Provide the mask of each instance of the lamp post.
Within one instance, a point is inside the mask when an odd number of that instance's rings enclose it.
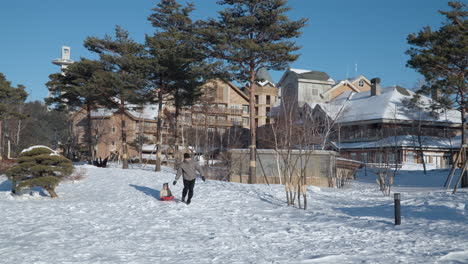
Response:
[[[395,220],[395,225],[400,225],[401,223],[401,215],[400,204],[400,200],[401,196],[400,193],[394,193],[394,202]]]

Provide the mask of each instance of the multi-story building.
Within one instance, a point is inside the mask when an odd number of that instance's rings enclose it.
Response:
[[[140,154],[143,144],[146,144],[155,142],[156,128],[157,124],[156,119],[158,114],[157,105],[148,105],[141,108],[136,108],[132,110],[121,112],[104,108],[95,109],[91,111],[91,120],[93,144],[94,146],[92,155],[95,157],[100,157],[104,158],[109,156],[113,153],[122,153],[122,134],[125,133],[127,143],[129,143],[129,157],[136,157]],[[81,109],[73,114],[71,118],[72,119],[74,134],[78,145],[83,145],[87,144],[86,131],[88,124],[86,109]]]
[[[410,103],[415,93],[399,86],[381,88],[377,77],[373,82],[370,90],[363,92],[346,91],[327,103],[309,103],[304,105],[305,116],[318,120],[321,116],[330,120],[321,124],[333,126],[332,131],[329,136],[329,141],[335,150],[343,157],[368,163],[385,164],[397,164],[406,168],[422,168],[423,158],[428,168],[442,168],[450,165],[453,157],[453,153],[460,149],[460,112],[452,109],[440,110],[430,110],[430,106],[434,103],[432,99],[425,96],[421,96],[417,105]]]

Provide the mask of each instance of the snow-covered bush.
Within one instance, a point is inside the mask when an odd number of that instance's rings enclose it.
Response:
[[[72,173],[74,167],[71,161],[45,146],[34,146],[22,151],[18,160],[18,164],[10,168],[7,172],[7,176],[12,182],[12,192],[16,193],[17,189],[25,187],[40,187],[47,191],[52,198],[58,197],[55,191],[56,187],[64,177],[66,177]]]

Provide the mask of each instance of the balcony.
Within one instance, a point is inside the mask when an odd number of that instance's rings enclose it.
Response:
[[[211,126],[226,126],[228,127],[241,124],[241,121],[222,120],[216,119],[210,119],[206,120],[206,125]],[[195,125],[204,126],[205,124],[205,119],[192,119],[192,124]]]
[[[243,110],[241,109],[233,108],[215,107],[205,106],[207,107],[193,106],[192,105],[191,110],[194,113],[207,113],[216,114],[235,115],[241,115],[243,114]]]

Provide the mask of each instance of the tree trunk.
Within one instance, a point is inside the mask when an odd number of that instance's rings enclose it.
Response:
[[[127,141],[126,130],[125,128],[126,124],[124,118],[124,109],[121,108],[121,119],[122,117],[121,124],[121,133],[122,151],[122,169],[128,169],[128,152]]]
[[[251,67],[250,78],[250,91],[249,95],[250,125],[250,143],[249,147],[250,151],[249,176],[249,183],[252,184],[256,183],[256,133],[255,110],[255,70]]]
[[[14,194],[16,194],[17,188],[17,183],[16,179],[13,178],[11,181],[12,183],[11,188],[11,192]]]
[[[417,135],[419,151],[421,158],[421,159],[423,166],[423,170],[425,175],[427,174],[426,163],[424,159],[424,153],[422,143],[422,132],[420,127],[418,130],[418,135]]]
[[[3,160],[3,120],[0,120],[0,161]]]
[[[48,187],[44,189],[50,194],[51,198],[57,198],[58,196],[56,192],[55,193],[55,188],[52,188]]]
[[[161,155],[162,135],[162,116],[163,100],[163,96],[162,89],[161,87],[158,93],[158,114],[157,121],[156,142],[156,158],[155,171],[161,171]]]
[[[87,115],[87,133],[86,131],[87,137],[86,135],[87,140],[87,144],[88,152],[92,161],[96,160],[95,159],[93,148],[92,139],[92,130],[91,111],[91,105],[89,104],[88,103],[86,107]]]
[[[179,107],[176,106],[175,112],[175,116],[174,139],[174,169],[178,168],[178,164],[180,156],[179,153],[178,134],[178,119],[180,112],[178,111],[180,111]]]
[[[461,109],[462,129],[462,135],[461,133],[462,141],[462,145],[466,145],[467,141],[466,134],[467,127],[466,120],[466,108],[465,93],[464,90],[461,94]],[[467,188],[468,186],[468,171],[462,175],[461,189],[462,188]],[[465,150],[462,154],[462,164],[465,164],[466,160],[466,152]]]

